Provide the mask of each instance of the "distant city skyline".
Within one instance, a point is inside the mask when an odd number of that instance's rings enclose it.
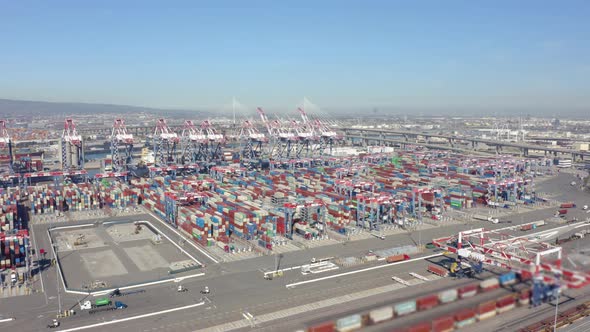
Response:
[[[289,110],[307,96],[320,107],[389,111],[402,110],[445,113],[454,110],[515,111],[552,114],[582,112],[590,109],[590,53],[588,17],[590,13],[590,3],[586,1],[499,1],[491,2],[453,1],[307,1],[287,2],[265,1],[219,1],[121,2],[109,0],[93,3],[70,1],[4,2],[0,14],[0,40],[4,46],[0,56],[0,98],[41,101],[117,104],[172,109],[222,109],[234,96],[245,106]]]

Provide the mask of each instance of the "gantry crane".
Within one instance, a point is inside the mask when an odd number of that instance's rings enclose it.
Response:
[[[66,172],[77,169],[83,169],[84,165],[84,153],[82,136],[78,134],[73,119],[67,118],[65,121],[64,128],[61,139],[61,148],[62,170]]]
[[[202,133],[206,135],[206,141],[204,141],[205,145],[202,150],[205,152],[203,163],[204,161],[208,167],[213,165],[218,164],[224,161],[223,151],[222,148],[225,142],[225,138],[223,134],[218,133],[209,120],[204,120],[201,124],[201,129]]]
[[[395,207],[393,195],[385,193],[364,193],[356,196],[357,204],[357,225],[366,229],[373,230],[379,230],[380,225],[385,224],[390,224],[394,221],[395,215]]]
[[[8,161],[7,168],[1,170],[0,177],[0,182],[12,182],[16,177],[14,170],[14,156],[13,152],[12,141],[8,131],[6,127],[6,120],[0,120],[0,150],[6,150],[7,154]]]
[[[542,285],[552,285],[562,288],[581,288],[590,284],[590,275],[585,272],[566,269],[562,268],[562,248],[539,240],[535,235],[514,236],[504,233],[512,228],[508,227],[503,229],[489,230],[482,228],[460,232],[456,235],[441,238],[433,239],[432,243],[450,253],[458,255],[458,259],[464,258],[485,264],[509,269],[519,274],[524,278],[533,277],[533,292],[532,297],[533,305],[537,305],[544,296],[545,287]]]
[[[323,158],[327,148],[329,156],[333,154],[333,146],[335,142],[339,137],[337,133],[331,129],[323,122],[319,119],[315,118],[314,123],[315,128],[319,136],[319,148],[318,153],[320,158]]]
[[[241,164],[249,169],[256,168],[260,165],[261,158],[263,157],[263,145],[267,143],[268,141],[264,134],[260,133],[250,120],[244,120],[239,132],[238,137],[243,144],[241,151]]]
[[[327,231],[325,222],[326,208],[325,203],[320,199],[316,199],[312,201],[296,203],[284,203],[283,208],[285,212],[285,237],[292,239],[294,229],[293,228],[296,221],[295,214],[297,213],[300,221],[307,222],[321,234],[325,233]]]
[[[152,139],[153,139],[154,164],[158,167],[165,167],[169,165],[175,164],[176,150],[179,139],[178,135],[169,128],[164,119],[158,119],[156,125]]]
[[[318,143],[318,137],[317,137],[313,126],[310,122],[308,117],[306,113],[302,108],[297,108],[303,122],[299,123],[292,121],[292,124],[297,134],[298,138],[298,142],[296,150],[296,158],[298,159],[304,157],[313,157],[315,145]]]
[[[127,171],[128,165],[132,164],[133,156],[132,157],[134,138],[133,140],[133,135],[128,133],[123,119],[118,118],[114,120],[114,123],[110,139],[111,141],[112,169],[113,172],[120,172]]]
[[[283,165],[291,156],[291,152],[297,141],[297,137],[293,131],[288,126],[284,126],[282,122],[278,119],[271,121],[269,121],[264,111],[260,107],[256,109],[262,121],[267,129],[269,141],[269,156],[272,162],[273,160]]]
[[[196,164],[204,160],[204,156],[206,155],[206,151],[203,151],[203,147],[206,146],[207,137],[200,128],[197,128],[191,120],[186,120],[184,123],[180,139],[181,147],[180,163],[184,165],[189,164]]]

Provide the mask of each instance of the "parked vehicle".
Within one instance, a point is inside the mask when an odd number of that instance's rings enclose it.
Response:
[[[53,319],[51,323],[46,327],[51,328],[56,328],[60,326],[59,320],[58,322],[56,319]]]
[[[388,256],[386,260],[387,263],[391,263],[398,262],[410,259],[410,258],[408,255],[404,254],[399,254],[401,255],[396,255]]]

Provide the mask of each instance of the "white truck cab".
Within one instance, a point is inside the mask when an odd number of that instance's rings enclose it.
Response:
[[[92,309],[92,305],[91,301],[88,300],[80,304],[80,309],[83,310],[88,310]]]

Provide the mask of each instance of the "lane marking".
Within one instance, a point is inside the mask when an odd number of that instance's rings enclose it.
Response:
[[[9,321],[13,321],[16,319],[14,318],[9,318],[5,319],[0,319],[0,323],[9,322]]]
[[[119,319],[89,325],[67,329],[65,330],[61,330],[61,332],[65,332],[76,331],[98,327],[108,325],[115,324],[123,322],[155,316],[177,311],[194,308],[205,304],[204,300],[203,302],[198,303],[181,307],[174,308],[146,314]]]
[[[432,281],[426,277],[423,276],[419,274],[412,272],[408,273],[415,278],[425,281]]]
[[[166,223],[162,221],[159,217],[155,216],[153,213],[142,206],[143,209],[150,215],[161,223],[163,224],[176,234],[187,242],[196,249],[203,254],[212,261],[216,264],[220,262],[214,258],[205,251],[200,248],[195,244],[193,242],[191,239],[188,239],[178,232],[172,227]]]
[[[411,286],[411,284],[407,281],[395,276],[393,276],[392,279],[393,280],[406,286]]]
[[[363,272],[384,268],[398,265],[416,261],[423,260],[430,258],[441,256],[444,254],[439,253],[426,256],[398,262],[371,267],[363,269],[337,274],[320,278],[309,280],[294,283],[286,285],[286,288],[288,288],[300,285],[331,279]]]

